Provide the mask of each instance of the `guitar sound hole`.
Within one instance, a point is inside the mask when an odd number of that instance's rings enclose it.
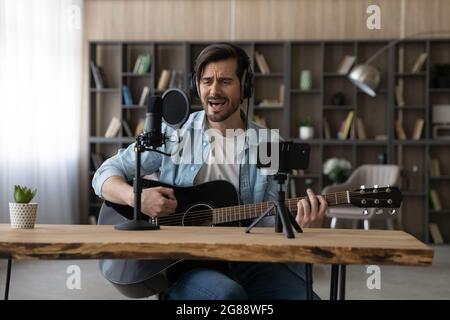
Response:
[[[183,218],[183,226],[212,226],[212,210],[213,208],[208,205],[204,204],[198,204],[189,208],[186,212]]]

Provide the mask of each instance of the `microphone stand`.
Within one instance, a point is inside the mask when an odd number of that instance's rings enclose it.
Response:
[[[159,230],[160,228],[158,224],[156,223],[154,218],[150,218],[150,221],[146,221],[142,219],[141,208],[142,183],[141,172],[141,156],[142,152],[147,151],[153,151],[164,154],[166,154],[152,147],[146,147],[149,143],[150,139],[150,146],[152,143],[152,137],[148,137],[147,133],[141,133],[136,139],[136,143],[134,148],[136,160],[135,176],[133,180],[134,198],[134,215],[133,220],[118,224],[115,225],[115,229],[120,230]]]

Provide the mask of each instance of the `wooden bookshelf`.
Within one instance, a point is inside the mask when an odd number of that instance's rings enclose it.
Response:
[[[250,101],[250,117],[257,115],[266,119],[269,127],[278,129],[284,138],[299,141],[298,123],[308,116],[313,120],[314,139],[307,141],[311,146],[310,168],[301,176],[292,176],[299,196],[309,187],[318,193],[331,182],[322,174],[322,165],[329,157],[342,157],[350,161],[354,167],[364,164],[384,162],[398,164],[402,167],[401,188],[405,196],[401,213],[401,220],[404,230],[425,241],[430,241],[428,223],[436,223],[441,231],[445,242],[450,242],[450,215],[444,213],[450,210],[450,202],[442,196],[443,207],[442,211],[430,210],[428,189],[434,188],[444,195],[449,192],[450,160],[450,140],[433,140],[432,109],[433,104],[450,104],[450,88],[435,87],[433,80],[433,66],[438,63],[450,63],[450,39],[425,39],[404,41],[385,51],[371,63],[381,71],[381,81],[376,98],[369,97],[352,85],[338,70],[345,56],[355,56],[355,64],[365,62],[373,53],[387,45],[393,39],[361,39],[338,41],[309,40],[305,41],[239,41],[235,43],[243,48],[251,58],[255,77],[254,95]],[[177,70],[182,76],[176,85],[191,95],[192,112],[201,109],[200,101],[189,91],[189,83],[195,59],[203,48],[212,42],[162,41],[91,41],[89,45],[90,60],[101,66],[109,85],[104,89],[96,89],[90,72],[90,138],[89,143],[91,152],[100,153],[106,158],[116,153],[118,148],[125,147],[133,141],[133,137],[127,137],[122,127],[117,137],[105,139],[104,134],[111,118],[115,116],[128,122],[133,132],[139,122],[145,115],[145,109],[137,105],[144,86],[148,86],[151,94],[161,94],[157,89],[162,70]],[[364,139],[358,139],[357,133],[344,141],[336,138],[343,121],[350,111],[354,112],[354,122],[358,117],[363,123],[365,134]],[[152,58],[151,68],[145,74],[135,74],[133,70],[137,59],[141,54],[149,54]],[[430,157],[439,159],[441,175],[433,178],[429,172],[428,163]],[[284,84],[283,106],[279,107],[259,105],[265,99],[273,101],[279,99],[279,87]],[[300,89],[301,70],[310,70],[312,84],[308,90]],[[398,140],[393,124],[398,118],[402,121],[407,140]],[[123,105],[121,88],[124,84],[129,87],[133,102],[131,106]],[[412,140],[416,119],[425,119],[420,139]],[[264,56],[270,72],[263,74],[255,57],[256,51]],[[398,106],[396,99],[396,85],[403,83],[404,106]],[[90,214],[96,215],[99,209],[98,202],[89,186],[91,203]],[[427,58],[418,72],[411,72],[421,53],[427,53]],[[324,119],[329,123],[330,139],[324,136]],[[338,101],[336,93],[342,93],[344,101]],[[91,161],[90,172],[94,171]]]

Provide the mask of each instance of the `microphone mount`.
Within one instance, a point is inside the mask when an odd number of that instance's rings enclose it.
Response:
[[[136,137],[136,142],[134,147],[135,155],[135,175],[133,181],[134,203],[133,220],[131,220],[115,225],[115,229],[120,230],[156,230],[160,229],[156,218],[152,218],[147,222],[141,211],[142,186],[141,169],[141,156],[143,152],[148,151],[156,152],[165,156],[170,156],[172,155],[157,149],[162,146],[166,141],[170,141],[161,131],[161,122],[164,109],[161,104],[164,104],[169,109],[166,113],[171,114],[175,109],[183,111],[184,105],[184,113],[178,112],[178,116],[167,123],[173,127],[181,127],[188,117],[190,104],[186,94],[182,91],[178,89],[170,89],[164,93],[162,98],[158,97],[151,97],[149,100],[149,111],[147,114],[148,126],[144,131]]]

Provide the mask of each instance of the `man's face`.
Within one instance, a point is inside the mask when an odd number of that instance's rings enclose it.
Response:
[[[227,119],[239,109],[240,101],[240,81],[236,75],[237,65],[236,59],[230,59],[214,62],[212,62],[206,65],[200,78],[199,84],[201,100],[206,114],[209,121],[216,122],[220,122]]]

